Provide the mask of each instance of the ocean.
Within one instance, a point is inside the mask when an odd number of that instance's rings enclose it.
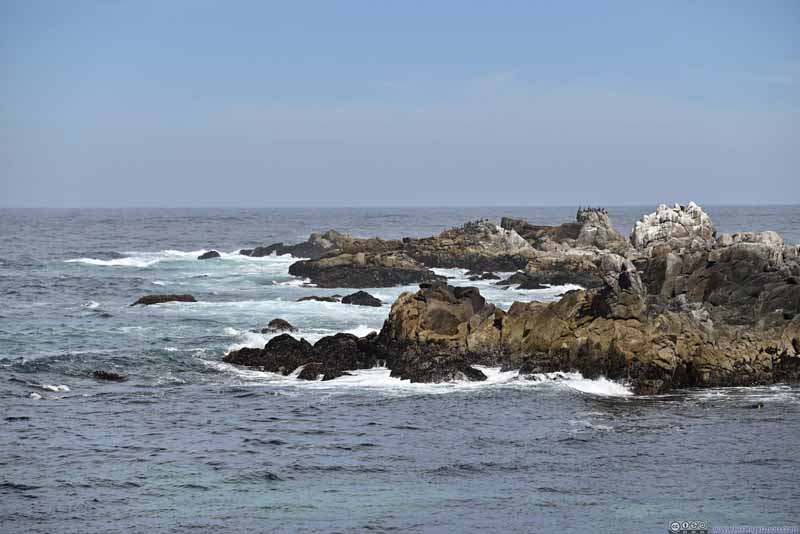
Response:
[[[671,521],[699,519],[714,525],[798,525],[800,521],[800,388],[794,385],[677,391],[657,397],[634,397],[621,383],[569,374],[527,380],[499,369],[483,369],[490,379],[483,383],[413,384],[390,377],[387,369],[375,368],[327,382],[309,382],[235,367],[221,362],[226,350],[263,345],[270,337],[259,332],[272,318],[286,318],[310,342],[342,330],[361,335],[380,328],[394,298],[413,287],[366,289],[385,303],[379,308],[296,300],[307,295],[346,294],[347,290],[309,288],[287,273],[293,257],[248,258],[236,253],[241,248],[304,241],[309,233],[332,228],[362,236],[425,236],[479,218],[522,217],[540,225],[573,221],[577,206],[562,208],[166,209],[0,209],[0,528],[2,532],[114,533],[119,532],[454,532],[665,533]],[[777,230],[789,243],[800,243],[800,206],[704,206],[719,232]],[[458,285],[477,285],[488,300],[506,309],[516,300],[553,300],[567,288],[504,291],[487,281],[469,282],[461,269],[439,270]],[[608,208],[612,223],[624,233],[655,206]],[[129,307],[147,293],[191,293],[199,302]],[[89,376],[95,370],[115,371],[130,377],[123,383],[98,382]],[[222,251],[222,259],[199,261],[195,258],[209,248]]]

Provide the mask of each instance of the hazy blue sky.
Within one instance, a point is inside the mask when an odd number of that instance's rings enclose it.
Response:
[[[72,1],[0,0],[0,205],[106,206],[487,205],[649,204],[693,200],[704,203],[800,203],[800,5],[799,1],[466,2],[352,2]]]

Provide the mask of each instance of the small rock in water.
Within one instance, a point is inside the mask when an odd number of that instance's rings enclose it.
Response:
[[[210,251],[204,253],[200,255],[197,259],[200,260],[212,259],[221,257],[220,253],[214,250],[210,250]]]
[[[265,328],[261,329],[261,333],[264,334],[280,332],[292,332],[297,331],[297,328],[292,325],[287,321],[280,318],[272,319]]]
[[[119,382],[126,381],[127,377],[118,373],[109,371],[97,370],[92,372],[92,377],[98,380],[111,381]]]
[[[147,295],[140,298],[130,306],[143,305],[149,305],[170,302],[198,302],[194,296],[187,294],[154,294],[150,295]]]
[[[302,297],[297,300],[297,302],[309,301],[332,302],[339,302],[339,299],[334,296],[308,296],[306,297]]]
[[[341,301],[344,304],[359,305],[364,306],[379,307],[382,305],[382,301],[366,292],[362,291],[357,292],[343,297]]]

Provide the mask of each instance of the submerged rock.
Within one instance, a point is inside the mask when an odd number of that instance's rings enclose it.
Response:
[[[94,379],[106,381],[121,382],[126,381],[127,377],[121,374],[115,372],[100,370],[94,370],[91,375]]]
[[[200,260],[212,259],[221,257],[220,253],[214,250],[210,250],[210,251],[204,253],[200,255],[197,259]]]
[[[297,299],[297,302],[311,301],[328,302],[337,303],[341,300],[336,296],[307,296]]]
[[[382,301],[366,292],[362,291],[357,292],[343,297],[341,301],[344,304],[359,305],[364,306],[379,307],[382,305]]]
[[[187,294],[154,294],[150,295],[147,295],[140,298],[130,306],[143,305],[150,305],[171,302],[197,302],[194,296]]]

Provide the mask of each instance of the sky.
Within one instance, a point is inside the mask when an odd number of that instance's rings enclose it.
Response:
[[[168,1],[0,0],[0,206],[104,207],[209,206],[273,207],[277,206],[642,205],[694,201],[705,204],[800,203],[800,2],[791,1],[464,1]]]

